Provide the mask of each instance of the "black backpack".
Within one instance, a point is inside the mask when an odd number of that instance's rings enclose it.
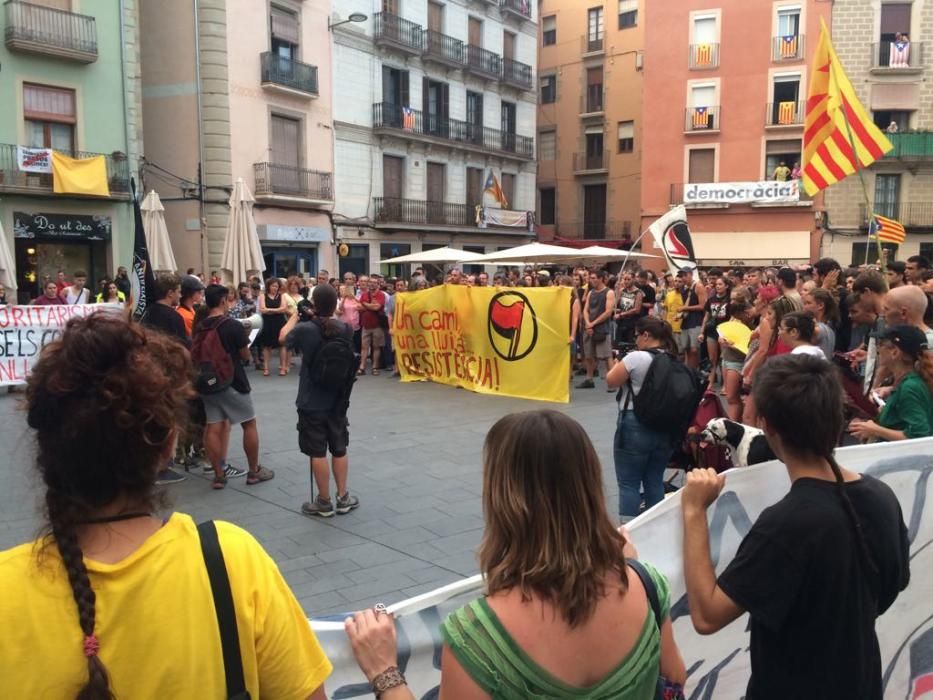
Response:
[[[316,319],[312,321],[321,332],[321,345],[310,360],[309,367],[309,375],[313,385],[332,390],[346,390],[355,380],[358,361],[352,342],[341,334],[331,336],[325,335],[325,324]]]
[[[654,356],[638,394],[633,395],[631,379],[628,383],[628,390],[623,411],[627,409],[630,401],[634,401],[634,412],[639,421],[648,429],[670,434],[677,438],[681,438],[690,425],[704,392],[703,385],[697,372],[683,363],[679,358],[661,350],[647,350]],[[621,388],[616,399],[621,399]]]

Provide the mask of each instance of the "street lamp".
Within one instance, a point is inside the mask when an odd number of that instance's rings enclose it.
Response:
[[[328,20],[328,29],[329,31],[336,27],[349,23],[359,23],[364,22],[369,18],[366,14],[358,12],[354,12],[349,15],[348,19],[338,22],[332,24],[329,17]]]

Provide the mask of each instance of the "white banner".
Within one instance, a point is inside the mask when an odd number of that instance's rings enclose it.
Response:
[[[929,686],[933,673],[933,575],[933,513],[926,510],[932,488],[929,477],[933,474],[933,438],[918,440],[843,448],[836,455],[843,466],[879,478],[892,488],[900,501],[911,544],[911,583],[876,625],[881,650],[884,698],[921,697],[907,693]],[[702,637],[695,632],[688,614],[682,568],[682,526],[680,496],[675,494],[634,521],[629,530],[642,558],[659,568],[671,583],[673,631],[689,671],[686,697],[721,700],[739,700],[744,697],[750,673],[748,619],[744,616],[716,634]],[[437,698],[442,641],[438,627],[448,613],[481,594],[482,582],[479,575],[389,607],[398,616],[399,664],[417,698]],[[784,465],[774,462],[728,473],[724,491],[709,512],[712,557],[720,573],[735,555],[738,545],[765,507],[772,505],[789,490],[789,480]],[[355,663],[343,629],[343,616],[312,620],[312,625],[335,669],[327,684],[329,698],[370,697],[371,691]]]
[[[52,149],[26,148],[28,147],[17,146],[17,166],[20,171],[39,173],[52,173],[52,168],[51,163]]]
[[[694,183],[684,184],[683,201],[685,205],[713,203],[731,204],[754,203],[785,203],[798,202],[800,198],[798,180],[780,181],[740,182]]]
[[[59,338],[70,318],[84,317],[94,312],[103,311],[118,313],[125,308],[120,304],[84,304],[77,305],[21,306],[14,305],[0,306],[0,386],[24,384],[43,347],[47,344]]]
[[[486,228],[490,226],[524,228],[530,230],[533,223],[531,213],[526,211],[517,211],[484,207],[480,209],[478,224],[479,228]]]

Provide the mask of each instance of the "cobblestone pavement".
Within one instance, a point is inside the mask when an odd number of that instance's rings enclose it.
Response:
[[[300,503],[309,498],[309,461],[298,451],[294,403],[298,378],[294,370],[288,377],[250,375],[259,421],[262,463],[276,471],[275,480],[248,488],[242,479],[232,480],[225,491],[211,491],[207,478],[193,472],[185,482],[169,487],[173,509],[191,514],[197,520],[211,518],[229,520],[252,532],[276,561],[309,616],[338,613],[379,602],[392,603],[476,573],[475,550],[482,535],[481,484],[481,447],[488,428],[500,417],[511,412],[550,406],[540,402],[487,396],[437,384],[404,384],[386,375],[361,377],[354,390],[350,412],[350,489],[360,497],[361,507],[349,514],[324,520],[307,518],[299,513]],[[0,550],[33,538],[41,524],[33,450],[17,394],[0,394]],[[612,514],[616,512],[617,493],[611,451],[615,412],[612,398],[599,381],[595,390],[576,390],[570,405],[549,405],[574,417],[586,427],[602,460],[606,494]],[[232,433],[229,460],[239,466],[245,464],[238,427]]]

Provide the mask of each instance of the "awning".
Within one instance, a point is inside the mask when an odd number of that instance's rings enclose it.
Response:
[[[764,267],[803,264],[810,261],[810,231],[784,231],[782,232],[691,232],[698,264],[705,267]]]

